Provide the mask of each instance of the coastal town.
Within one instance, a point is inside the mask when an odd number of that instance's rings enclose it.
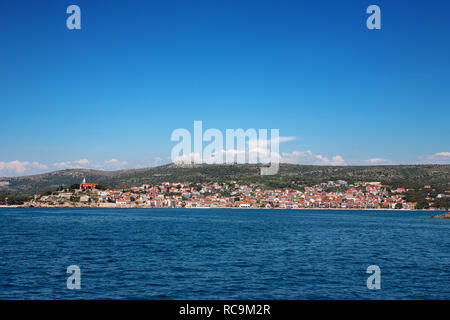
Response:
[[[269,190],[256,184],[239,184],[234,181],[227,183],[206,183],[164,182],[153,185],[148,184],[122,189],[109,189],[102,187],[95,183],[87,183],[85,178],[82,183],[68,187],[61,187],[56,190],[42,195],[38,194],[34,195],[33,199],[23,204],[24,207],[88,207],[111,208],[274,208],[287,209],[320,208],[363,209],[394,209],[415,210],[417,203],[405,201],[403,194],[409,189],[399,188],[392,190],[384,186],[379,182],[365,182],[350,184],[343,180],[331,181],[308,187],[304,186],[302,190],[290,189],[277,189]]]

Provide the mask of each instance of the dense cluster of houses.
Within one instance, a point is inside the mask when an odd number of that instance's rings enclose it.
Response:
[[[416,203],[406,202],[402,194],[406,190],[401,188],[389,190],[377,182],[348,185],[347,181],[338,180],[302,188],[302,190],[288,189],[280,189],[268,190],[256,184],[239,184],[234,181],[227,183],[185,183],[179,182],[173,183],[165,182],[155,185],[144,184],[140,186],[126,189],[109,189],[103,190],[97,189],[97,184],[82,182],[79,189],[73,190],[63,189],[48,195],[37,195],[27,205],[34,206],[102,207],[134,207],[169,208],[223,208],[227,207],[248,208],[282,208],[286,209],[309,208],[345,208],[376,209],[380,208],[393,209],[415,209]]]

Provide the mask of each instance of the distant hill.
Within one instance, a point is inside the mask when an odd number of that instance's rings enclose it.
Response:
[[[153,184],[165,181],[174,182],[210,182],[214,181],[223,182],[234,180],[238,182],[252,183],[259,183],[268,187],[288,187],[293,188],[303,185],[309,185],[325,181],[341,179],[352,183],[358,181],[378,181],[394,187],[400,186],[407,187],[421,186],[428,184],[444,188],[450,188],[450,165],[409,165],[387,166],[324,166],[281,164],[279,174],[272,176],[260,176],[260,165],[246,164],[224,165],[200,165],[180,166],[171,164],[152,168],[109,171],[82,169],[70,169],[29,176],[18,177],[0,178],[0,195],[28,195],[50,189],[54,189],[62,185],[67,186],[80,183],[84,177],[89,182],[94,182],[110,188],[121,188],[141,185],[145,183]]]

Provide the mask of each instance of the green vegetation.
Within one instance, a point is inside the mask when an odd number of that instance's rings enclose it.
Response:
[[[433,203],[432,207],[439,208],[450,208],[450,198],[448,197],[441,198],[437,198],[438,194],[445,194],[441,188],[428,188],[420,187],[420,188],[408,191],[404,193],[406,201],[411,202],[417,202],[416,209],[427,209],[430,207],[429,203]]]
[[[9,205],[22,205],[23,203],[28,201],[32,199],[32,197],[30,196],[11,196],[7,197],[3,196],[0,196],[0,205],[3,205],[7,203]],[[6,203],[6,199],[4,198],[8,198]]]

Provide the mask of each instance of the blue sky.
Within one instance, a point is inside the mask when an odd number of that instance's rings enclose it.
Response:
[[[375,164],[450,163],[450,131],[448,127],[450,116],[450,4],[446,1],[232,1],[228,0],[188,1],[19,1],[0,2],[0,93],[1,123],[0,176],[22,175],[71,167],[83,167],[107,169],[145,167],[167,162],[174,144],[169,137],[176,128],[193,129],[193,120],[203,120],[203,128],[244,128],[279,128],[281,137],[293,137],[279,146],[284,160],[295,163],[338,164]],[[365,9],[373,3],[381,8],[381,30],[367,30]],[[74,3],[81,8],[81,30],[68,30],[66,8]]]

